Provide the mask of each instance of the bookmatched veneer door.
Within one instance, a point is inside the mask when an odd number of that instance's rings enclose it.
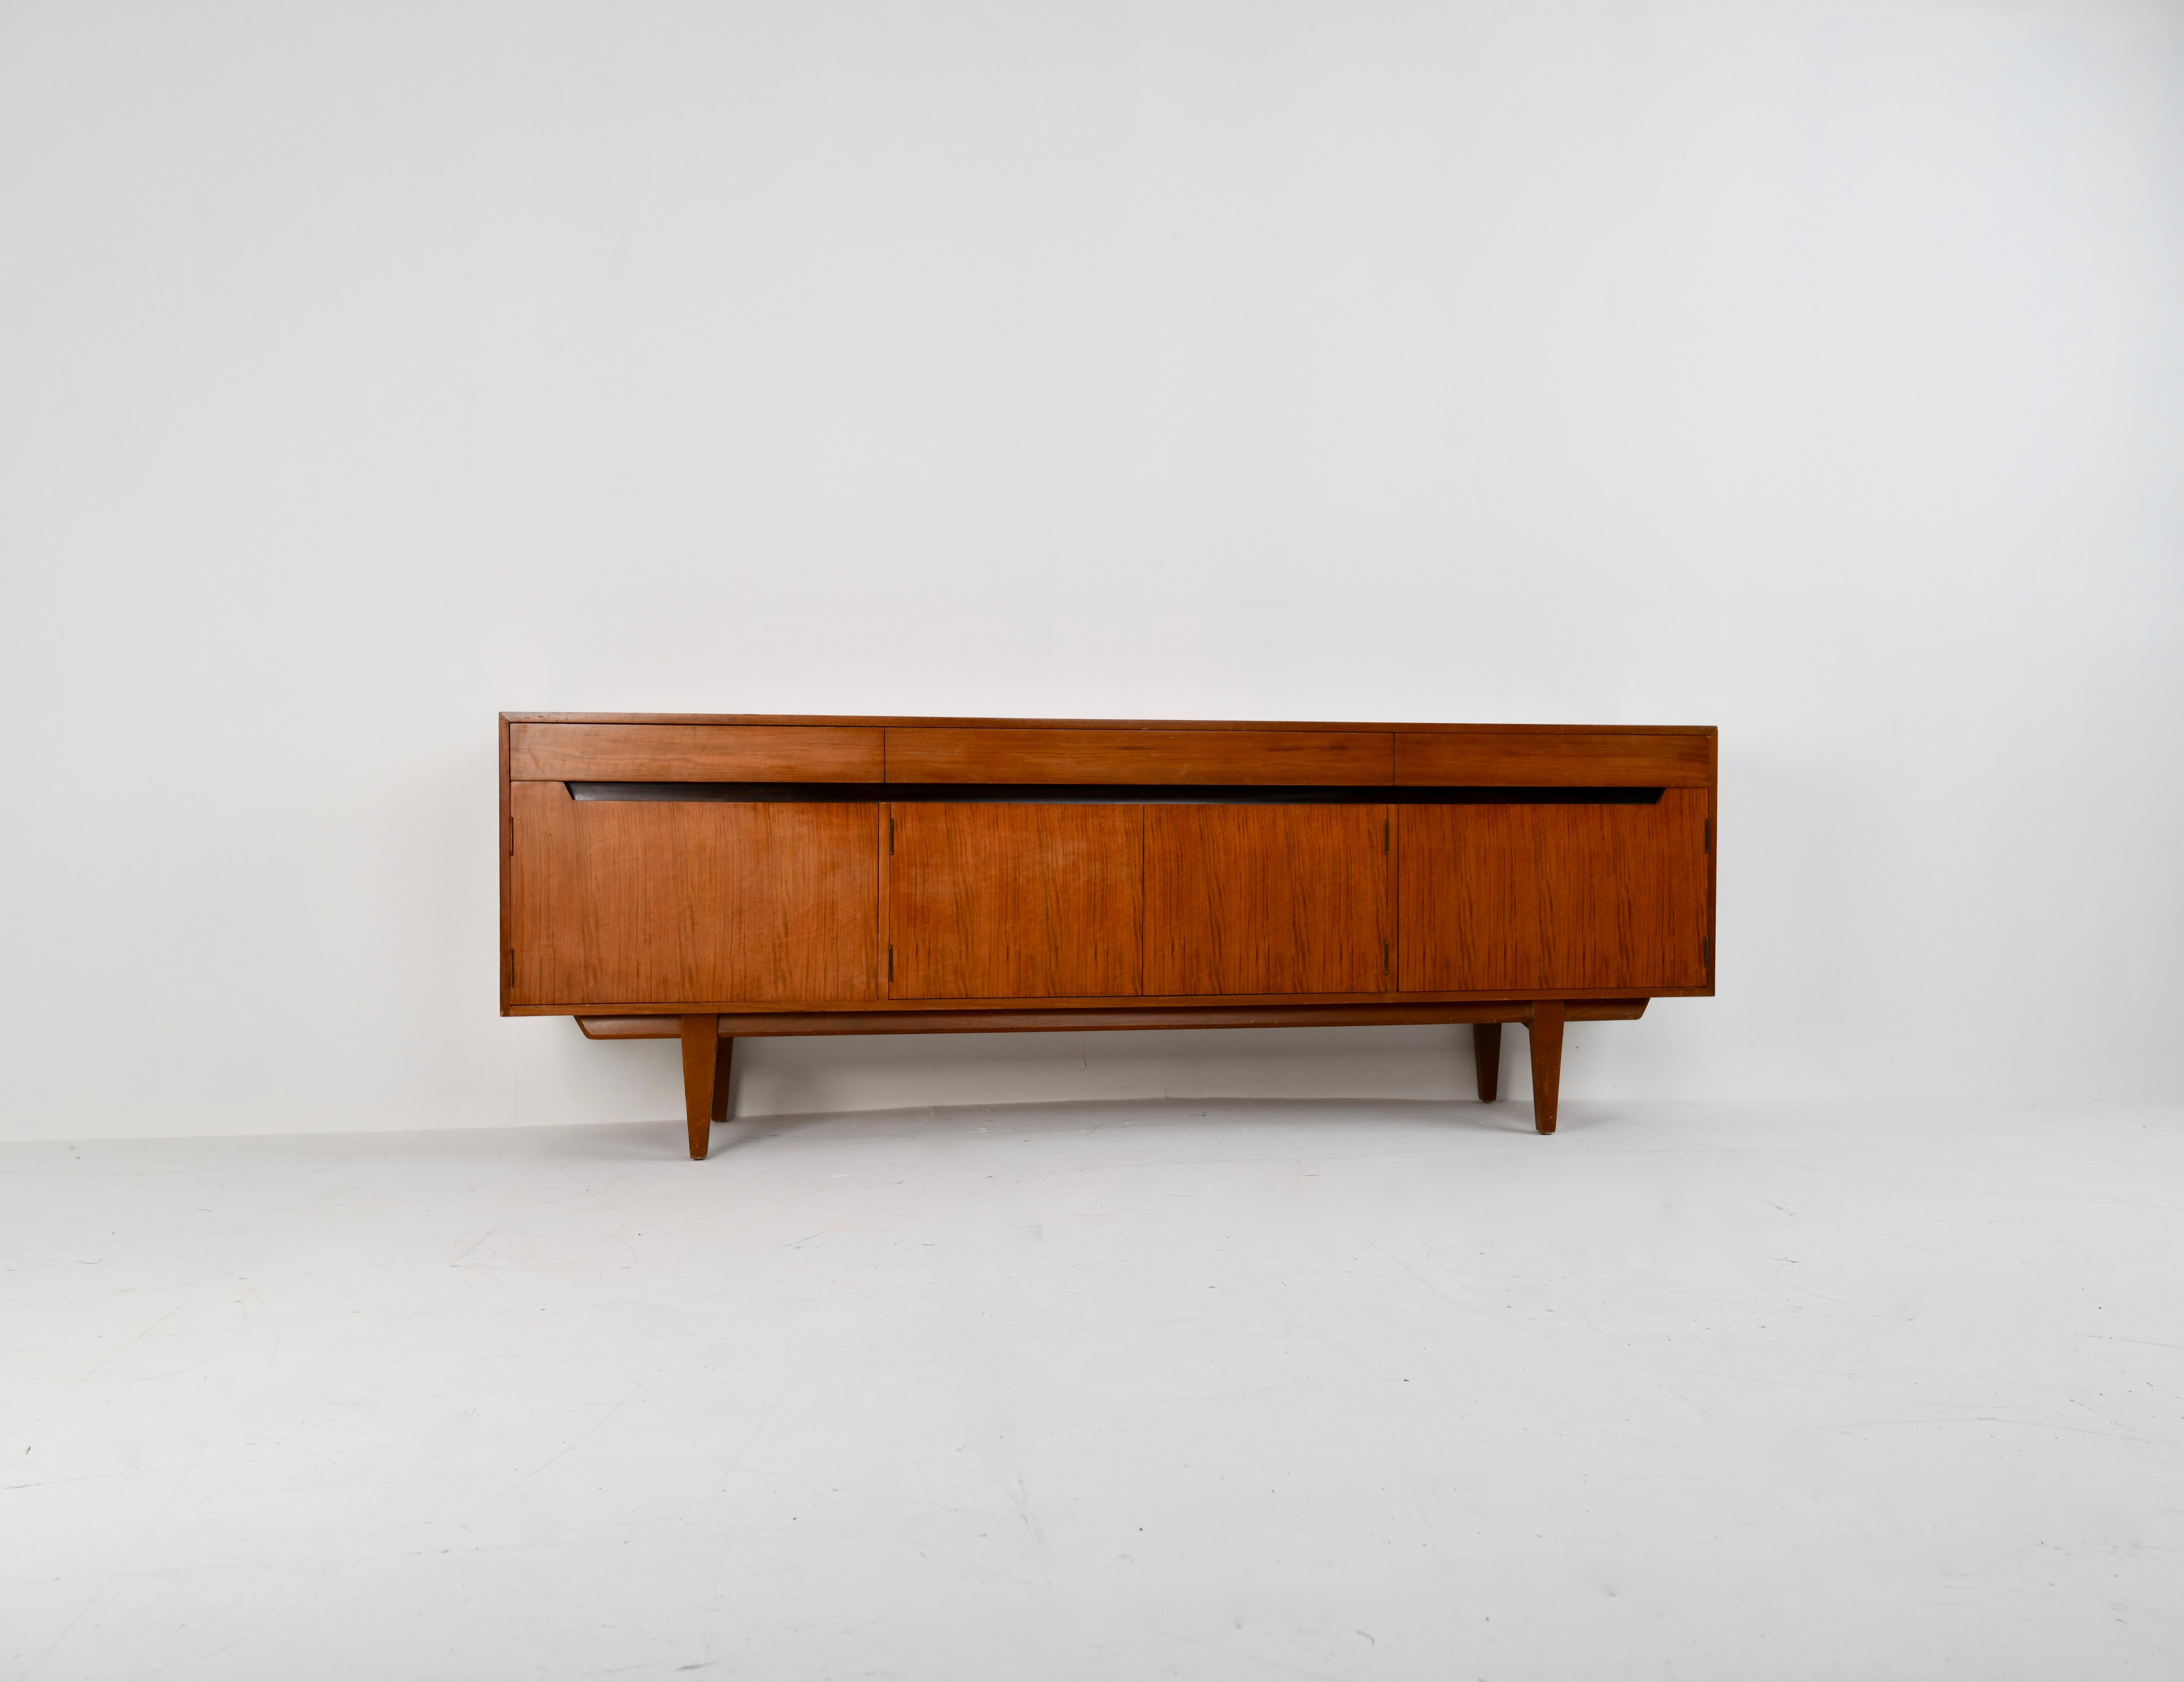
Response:
[[[1145,992],[1150,996],[1236,994],[1379,992],[1390,988],[1389,807],[1376,805],[1155,805],[1145,807]]]
[[[1669,788],[1657,804],[1479,804],[1410,806],[1398,808],[1400,982],[1405,991],[1509,991],[1704,986],[1708,979],[1708,790]]]
[[[511,785],[513,1002],[520,1004],[648,1003],[864,1000],[879,996],[878,804],[574,801],[562,782],[516,782]]]
[[[1132,806],[902,802],[892,805],[889,899],[893,997],[973,998],[1134,997],[1141,992],[1141,807]]]

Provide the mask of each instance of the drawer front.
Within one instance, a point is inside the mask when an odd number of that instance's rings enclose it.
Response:
[[[1446,733],[1398,733],[1394,738],[1395,782],[1404,786],[1618,786],[1707,787],[1713,782],[1713,733],[1529,732],[1464,731]]]
[[[883,773],[883,732],[877,728],[516,723],[510,724],[510,774],[513,780],[627,781],[880,782]]]
[[[889,783],[1292,785],[1388,785],[1393,775],[1393,738],[1388,732],[1165,730],[908,728],[887,730],[887,776]]]

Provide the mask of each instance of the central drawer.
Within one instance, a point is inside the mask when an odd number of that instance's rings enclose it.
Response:
[[[1314,785],[1390,785],[1394,781],[1395,751],[1391,731],[1329,731],[893,728],[886,731],[886,778],[890,784]]]

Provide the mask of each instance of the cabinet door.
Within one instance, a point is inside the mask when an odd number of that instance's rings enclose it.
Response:
[[[829,803],[574,801],[559,781],[514,783],[511,902],[515,1003],[577,1004],[825,1001],[870,999],[879,995],[878,803]]]
[[[1145,808],[1145,992],[1149,996],[1379,992],[1390,987],[1389,807],[1382,805],[1153,805]]]
[[[1707,790],[1670,788],[1656,805],[1476,804],[1401,807],[1399,822],[1400,986],[1406,991],[1507,991],[1702,986],[1708,976]]]
[[[889,902],[894,997],[970,998],[1088,997],[1138,995],[1141,989],[1141,808],[1133,806],[905,802],[893,805]]]

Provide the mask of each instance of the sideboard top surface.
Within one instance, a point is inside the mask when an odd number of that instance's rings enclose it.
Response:
[[[506,723],[961,729],[1358,732],[1714,735],[1719,727],[1709,725],[1668,725],[1368,722],[1015,718],[901,716],[503,712],[499,717]]]
[[[900,785],[1267,785],[1342,787],[1581,785],[1712,786],[1718,735],[1713,727],[1299,724],[1262,724],[1242,721],[907,721],[766,715],[571,715],[501,714],[505,777],[602,782],[754,782]]]

